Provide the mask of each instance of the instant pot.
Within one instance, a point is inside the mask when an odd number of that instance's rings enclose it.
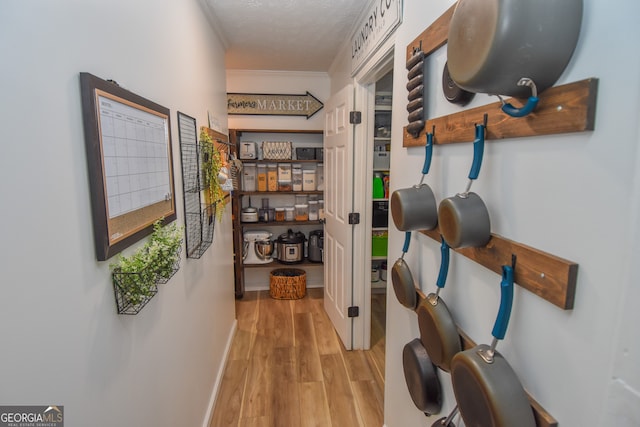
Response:
[[[301,263],[304,259],[304,249],[306,238],[303,232],[294,232],[290,229],[285,233],[281,234],[276,241],[276,249],[277,255],[276,257],[279,262],[288,264]]]

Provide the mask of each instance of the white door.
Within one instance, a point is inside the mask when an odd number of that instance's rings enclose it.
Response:
[[[349,85],[333,96],[325,104],[324,156],[325,178],[325,193],[324,197],[325,207],[324,265],[325,283],[324,306],[346,349],[352,350],[353,320],[348,315],[348,307],[352,305],[353,295],[352,277],[353,243],[352,227],[349,223],[349,214],[353,209],[353,149],[354,125],[349,124],[349,112],[353,110],[354,98],[353,86]]]

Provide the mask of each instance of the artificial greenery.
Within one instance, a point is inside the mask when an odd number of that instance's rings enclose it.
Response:
[[[157,283],[167,281],[174,272],[179,261],[180,251],[182,240],[183,227],[179,227],[176,222],[162,228],[161,219],[155,222],[153,226],[154,230],[148,242],[127,258],[120,253],[117,263],[111,264],[114,280],[125,300],[132,305],[138,305],[154,295],[157,290]]]
[[[200,134],[200,142],[202,157],[202,166],[203,188],[207,193],[207,197],[210,204],[215,205],[215,210],[218,221],[221,221],[226,203],[224,193],[218,180],[218,176],[223,166],[222,156],[215,146],[211,137],[203,127]]]

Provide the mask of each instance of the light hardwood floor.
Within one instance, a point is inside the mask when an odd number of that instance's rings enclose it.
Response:
[[[210,427],[232,426],[325,427],[379,427],[383,425],[385,294],[374,294],[372,309],[372,345],[369,351],[346,351],[323,308],[323,288],[308,289],[305,298],[298,300],[276,300],[269,298],[268,291],[246,292],[243,299],[236,301],[236,314],[238,325],[212,417]]]

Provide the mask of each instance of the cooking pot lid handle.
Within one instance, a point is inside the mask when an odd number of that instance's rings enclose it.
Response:
[[[500,98],[503,104],[501,108],[504,113],[512,117],[517,117],[515,118],[523,117],[529,114],[536,108],[539,101],[537,94],[537,89],[535,83],[531,79],[527,78],[521,78],[516,85],[521,86],[529,86],[532,91],[532,96],[528,98],[527,103],[521,108],[515,108],[511,103],[506,103]]]

